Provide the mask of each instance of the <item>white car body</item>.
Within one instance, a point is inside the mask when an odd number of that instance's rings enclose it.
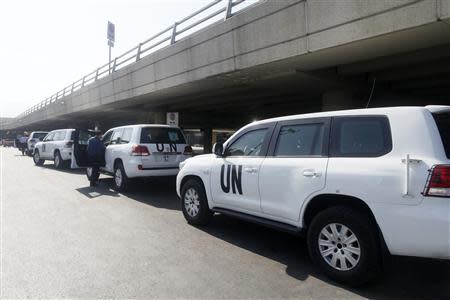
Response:
[[[47,134],[43,141],[36,143],[33,152],[34,154],[37,150],[41,159],[48,160],[54,160],[57,152],[59,152],[63,161],[66,162],[70,161],[72,157],[72,143],[73,145],[72,137],[72,133],[76,129],[59,129],[51,131]]]
[[[41,131],[35,131],[31,133],[27,142],[27,147],[29,154],[31,154],[35,151],[34,150],[36,143],[40,142],[48,133],[49,132]],[[41,138],[42,136],[42,139]]]
[[[322,197],[350,197],[362,202],[371,210],[389,251],[393,255],[411,256],[444,259],[450,259],[450,198],[446,197],[425,196],[423,193],[431,167],[435,165],[450,165],[450,160],[432,113],[450,113],[450,106],[430,106],[426,107],[398,107],[325,112],[283,117],[255,122],[244,127],[234,134],[224,145],[224,150],[234,143],[243,133],[259,128],[268,128],[271,132],[267,142],[267,155],[255,157],[243,156],[220,156],[213,154],[197,156],[183,162],[177,178],[177,193],[181,197],[182,184],[190,177],[200,178],[204,186],[209,207],[214,211],[219,212],[223,209],[281,223],[301,230],[307,227],[306,213],[311,202]],[[350,155],[346,157],[342,155],[331,155],[334,139],[334,123],[341,119],[348,120],[357,117],[386,118],[392,142],[381,154],[370,157]],[[313,125],[317,123],[324,124],[326,150],[325,155],[305,156],[276,156],[273,151],[277,144],[276,129],[290,124]],[[220,186],[225,181],[221,178],[222,166],[226,170],[225,164],[230,168],[242,168],[241,179],[242,196],[235,178],[228,181],[229,193]],[[341,149],[350,147],[359,148],[355,141],[341,141]],[[239,172],[231,170],[231,176],[239,177]]]
[[[192,150],[186,143],[185,138],[181,130],[177,127],[165,125],[145,124],[123,126],[110,129],[103,136],[102,142],[105,144],[105,166],[100,168],[101,173],[113,174],[118,162],[122,162],[127,178],[162,176],[174,176],[178,174],[180,163],[190,157]],[[155,143],[149,140],[143,140],[142,134],[145,129],[146,133],[151,132],[156,133],[169,131],[175,134],[173,142],[166,140],[162,143]],[[143,147],[147,152],[143,154],[139,154],[133,153],[133,148],[138,146]],[[77,161],[72,161],[72,167],[84,166]],[[185,152],[189,148],[189,153]],[[87,139],[84,143],[87,145]]]

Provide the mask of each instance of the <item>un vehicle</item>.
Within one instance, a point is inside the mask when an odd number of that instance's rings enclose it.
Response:
[[[166,125],[150,125],[143,124],[139,125],[132,125],[119,127],[108,130],[103,136],[102,141],[106,147],[105,152],[105,165],[99,169],[102,173],[113,176],[114,188],[119,191],[123,191],[127,189],[130,179],[140,177],[173,176],[177,175],[180,162],[192,156],[192,148],[187,144],[183,133],[179,128]],[[75,134],[74,153],[74,160],[71,167],[87,167],[86,172],[89,180],[93,175],[91,165],[88,159],[87,150],[88,139],[94,135],[94,133],[86,130],[77,130]]]
[[[355,286],[368,281],[381,273],[383,254],[450,259],[450,106],[429,106],[424,107],[398,107],[328,112],[291,116],[260,121],[245,126],[223,144],[214,145],[214,154],[197,156],[182,163],[177,179],[177,192],[181,199],[181,206],[185,219],[192,225],[206,225],[214,213],[220,213],[306,236],[311,258],[325,274],[337,281]]]
[[[43,165],[46,160],[50,160],[54,161],[55,167],[59,169],[69,166],[71,159],[72,155],[73,137],[72,135],[75,129],[60,129],[49,132],[42,141],[36,143],[34,147],[33,158],[35,164],[39,166]]]

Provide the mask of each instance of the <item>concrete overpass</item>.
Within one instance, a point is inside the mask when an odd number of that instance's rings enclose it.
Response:
[[[189,128],[234,128],[256,119],[278,115],[366,106],[372,92],[370,106],[401,105],[450,104],[450,0],[401,0],[383,1],[361,0],[326,1],[316,0],[286,0],[281,1],[262,1],[228,18],[190,35],[144,57],[132,54],[131,63],[102,78],[96,74],[93,80],[85,78],[79,88],[70,93],[66,89],[39,107],[28,111],[6,125],[6,129],[48,129],[72,126],[91,126],[96,122],[103,129],[122,124],[141,122],[165,122],[165,112],[177,110],[180,114],[180,125]]]

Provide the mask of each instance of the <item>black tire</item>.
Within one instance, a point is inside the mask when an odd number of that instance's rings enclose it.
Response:
[[[210,221],[214,213],[210,209],[208,203],[205,190],[203,184],[200,180],[196,179],[190,179],[185,183],[184,183],[181,189],[181,206],[183,214],[187,222],[192,225],[198,226],[202,226],[207,225]],[[196,195],[198,195],[198,205],[194,204],[192,198],[188,198],[188,191],[192,196],[192,191],[195,191]],[[195,205],[197,208],[197,213],[195,214],[190,205]]]
[[[59,152],[60,151],[55,151],[54,156],[54,165],[56,169],[63,169],[64,167],[64,162]]]
[[[113,178],[114,189],[119,192],[122,192],[127,190],[129,184],[129,180],[124,169],[122,162],[118,162],[115,164]],[[119,183],[118,177],[119,171],[121,175],[121,179]]]
[[[99,179],[100,174],[99,172],[93,173],[93,168],[91,167],[87,167],[86,170],[86,175],[88,180],[92,182],[92,181],[97,182]]]
[[[359,286],[375,278],[380,274],[382,265],[378,227],[372,222],[370,217],[363,213],[353,208],[342,206],[328,208],[321,212],[314,217],[308,230],[307,241],[310,256],[314,263],[320,267],[324,274],[337,282],[352,286]],[[331,260],[334,255],[349,254],[355,259],[355,255],[343,251],[348,251],[347,247],[356,245],[360,251],[359,261],[349,270],[339,270],[342,266],[341,262],[336,262],[336,268],[331,266],[332,262],[328,263],[321,253],[319,243],[319,238],[323,229],[334,223],[346,226],[357,237],[357,242],[351,245],[340,241],[336,243],[328,248],[321,248],[325,250],[331,249],[335,253],[331,253],[326,257]],[[351,262],[348,260],[344,262],[346,267],[351,266]]]
[[[35,164],[35,165],[40,166],[42,166],[43,165],[45,161],[44,159],[40,159],[40,155],[38,150],[35,150],[33,156],[33,160]]]

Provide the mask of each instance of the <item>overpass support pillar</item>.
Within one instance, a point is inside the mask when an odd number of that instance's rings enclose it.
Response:
[[[203,138],[204,154],[211,153],[212,153],[212,142],[213,128],[211,127],[204,127],[206,128],[202,128],[203,134]]]
[[[350,109],[358,108],[362,108],[363,103],[357,99],[351,91],[341,90],[333,90],[327,92],[322,95],[322,111],[330,111]]]
[[[166,113],[164,112],[154,112],[153,115],[153,123],[156,124],[166,124]]]
[[[140,115],[138,119],[138,122],[142,123],[155,124],[166,124],[166,113],[164,112],[145,112]]]

